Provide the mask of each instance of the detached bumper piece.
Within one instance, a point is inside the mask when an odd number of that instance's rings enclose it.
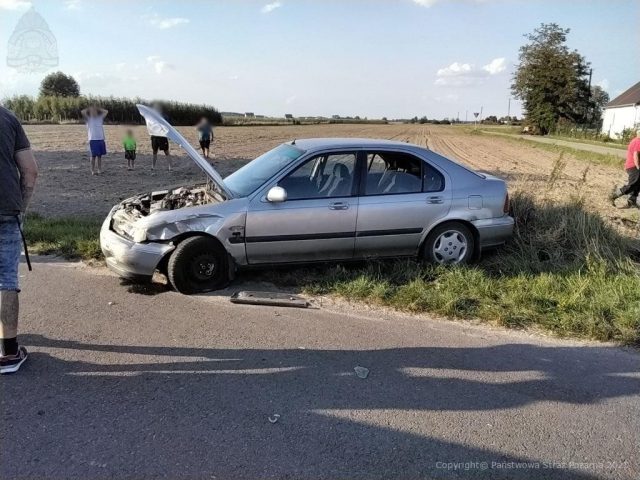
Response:
[[[241,291],[231,295],[230,302],[238,304],[259,305],[279,307],[308,308],[309,304],[306,300],[300,297],[284,293],[249,291]]]

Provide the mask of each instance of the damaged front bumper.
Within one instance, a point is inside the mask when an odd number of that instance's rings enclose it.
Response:
[[[137,243],[121,236],[111,230],[112,211],[108,216],[102,226],[100,234],[100,242],[102,251],[108,267],[120,277],[135,280],[149,280],[163,258],[175,248],[174,244],[166,243]]]

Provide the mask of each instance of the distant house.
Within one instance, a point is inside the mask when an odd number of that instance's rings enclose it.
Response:
[[[288,120],[286,121],[293,120],[293,114],[285,114],[285,119]]]
[[[618,137],[622,133],[624,129],[637,127],[640,123],[640,81],[606,105],[603,116],[602,133],[612,137]]]
[[[250,119],[255,118],[255,113],[251,112],[246,112],[244,115],[244,116],[246,119]]]

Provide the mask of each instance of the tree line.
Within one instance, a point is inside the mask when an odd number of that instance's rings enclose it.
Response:
[[[207,117],[212,124],[222,124],[222,117],[218,110],[211,106],[206,105],[169,101],[156,100],[150,102],[140,98],[125,98],[90,96],[81,96],[78,84],[74,78],[61,72],[56,72],[46,76],[41,82],[39,96],[33,97],[23,95],[5,99],[1,102],[5,107],[13,111],[20,120],[24,122],[62,123],[82,121],[81,110],[92,105],[96,105],[109,111],[107,122],[130,124],[143,124],[144,120],[140,115],[135,104],[147,104],[158,103],[162,106],[163,111],[174,125],[196,125],[202,117]]]
[[[143,124],[144,120],[140,115],[135,104],[147,104],[156,103],[137,98],[132,99],[109,97],[80,96],[76,97],[40,96],[36,98],[23,95],[6,99],[2,102],[5,107],[14,112],[19,119],[24,122],[70,123],[82,121],[81,110],[91,105],[96,105],[109,111],[107,122],[127,124]],[[203,105],[170,101],[158,101],[173,125],[195,125],[202,117],[206,117],[214,124],[222,124],[222,116],[214,107]]]

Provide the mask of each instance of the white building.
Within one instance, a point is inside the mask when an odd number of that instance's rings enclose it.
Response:
[[[602,133],[612,137],[618,137],[624,129],[640,127],[640,82],[639,82],[607,104],[604,111],[603,118]]]

